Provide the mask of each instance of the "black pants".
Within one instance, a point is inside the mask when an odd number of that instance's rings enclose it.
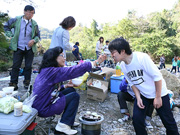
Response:
[[[30,82],[31,78],[32,64],[34,56],[34,54],[32,50],[33,49],[22,51],[24,50],[17,49],[17,51],[14,51],[13,56],[13,63],[11,75],[11,80],[10,82],[14,83],[18,83],[19,69],[21,66],[23,60],[23,56],[25,59],[25,65],[24,72],[23,70],[25,80],[29,80]]]
[[[122,92],[120,91],[117,96],[118,96],[118,100],[120,107],[120,112],[123,113],[128,113],[129,111],[128,110],[126,101],[128,101],[132,102],[136,99],[132,97],[134,96],[132,96],[127,92]],[[154,109],[153,105],[150,105],[146,112],[146,119],[151,119],[152,114]]]
[[[157,112],[160,117],[162,122],[166,129],[166,134],[169,135],[179,135],[177,126],[174,118],[170,108],[169,95],[165,95],[167,96],[162,97],[162,106],[158,109],[156,109]],[[137,105],[137,101],[136,99],[134,103],[133,118],[133,125],[135,129],[136,135],[147,135],[147,133],[145,129],[145,124],[144,126],[146,112],[148,107],[153,104],[154,99],[148,99],[141,95],[141,97],[143,104],[145,107],[144,109],[140,109]]]
[[[176,74],[176,66],[172,66],[171,73],[174,69]]]

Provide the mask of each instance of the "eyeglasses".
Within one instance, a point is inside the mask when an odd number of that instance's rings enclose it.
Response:
[[[27,13],[31,14],[35,14],[34,11],[28,11],[30,10],[26,11]]]
[[[64,58],[66,57],[62,54],[58,55]]]

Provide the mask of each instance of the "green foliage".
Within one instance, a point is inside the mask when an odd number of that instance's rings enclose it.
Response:
[[[157,32],[147,33],[143,35],[139,38],[135,38],[131,40],[131,43],[133,50],[149,53],[152,56],[153,60],[158,61],[161,55],[164,54],[166,56],[166,60],[169,61],[171,61],[171,58],[179,53],[179,49],[178,48],[175,44],[176,42],[174,37],[166,37],[165,31],[159,31]]]
[[[99,30],[97,29],[98,25],[96,21],[94,19],[93,22],[91,24],[91,35],[94,37],[98,36],[98,34]]]
[[[70,34],[71,34],[70,36],[71,42],[76,43],[74,42],[79,42],[80,44],[79,49],[80,47],[80,51],[85,59],[90,58],[96,58],[94,57],[95,55],[95,46],[97,39],[98,41],[97,37],[92,36],[94,35],[93,30],[95,29],[91,30],[90,28],[79,26],[75,27],[75,28],[71,30]]]
[[[52,37],[53,31],[51,30],[46,29],[48,28],[44,28],[40,27],[40,31],[41,39],[51,39]]]
[[[164,10],[161,12],[155,12],[150,14],[145,18],[136,16],[136,11],[133,10],[128,12],[127,16],[116,24],[105,23],[100,25],[102,29],[98,28],[98,24],[94,19],[90,28],[84,27],[81,24],[70,31],[70,38],[73,43],[78,41],[80,44],[80,51],[85,58],[95,58],[95,51],[96,43],[100,36],[103,36],[105,40],[111,41],[116,38],[122,36],[129,41],[133,51],[139,51],[148,53],[152,58],[153,60],[158,62],[161,55],[164,54],[166,58],[166,62],[171,62],[172,56],[180,54],[180,19],[179,21],[180,15],[180,0],[176,6],[171,10]]]
[[[0,71],[7,71],[10,66],[12,65],[12,62],[8,62],[2,61],[0,59]]]
[[[132,38],[135,34],[136,29],[132,22],[133,21],[127,18],[124,18],[126,19],[122,19],[121,22],[120,20],[116,28],[116,30],[117,34],[115,34],[119,36],[118,37],[122,36],[123,37],[128,40],[128,39]]]
[[[8,14],[0,12],[0,71],[4,71],[8,69],[11,66],[12,62],[12,53],[9,49],[9,43],[5,36],[3,25],[3,23],[9,19]]]
[[[3,26],[3,23],[9,19],[8,15],[2,12],[0,12],[0,47],[4,48],[8,48],[9,46],[9,45],[6,39]]]
[[[50,43],[51,43],[51,39],[43,39],[40,41],[41,45],[45,48],[45,50],[49,49]]]
[[[123,36],[127,40],[128,40],[134,52],[135,51],[139,51],[148,53],[154,61],[158,62],[161,55],[164,54],[166,58],[166,63],[167,61],[171,62],[172,57],[175,55],[180,55],[180,15],[180,0],[174,7],[173,9],[169,10],[164,10],[161,12],[155,12],[150,14],[146,17],[140,17],[136,15],[136,11],[132,10],[128,12],[127,16],[121,20],[120,20],[115,24],[108,23],[102,24],[98,24],[97,20],[92,20],[90,28],[80,24],[74,28],[70,32],[70,42],[74,43],[79,41],[80,45],[80,51],[85,59],[95,59],[96,55],[95,52],[96,44],[100,36],[104,37],[105,41],[107,40],[111,41],[116,38]],[[41,32],[41,45],[46,49],[48,49],[50,44],[53,31],[44,28],[40,28]],[[8,44],[4,36],[2,24],[5,20],[0,19],[0,46],[8,50]],[[0,58],[4,54],[0,52]]]

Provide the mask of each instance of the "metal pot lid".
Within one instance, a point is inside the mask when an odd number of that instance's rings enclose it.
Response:
[[[81,116],[80,115],[79,120],[82,124],[89,125],[96,125],[101,124],[104,119],[103,115],[99,114],[101,117],[101,119],[100,120],[92,121],[88,121],[83,119],[83,116]]]

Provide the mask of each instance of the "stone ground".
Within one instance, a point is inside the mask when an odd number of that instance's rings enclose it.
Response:
[[[103,114],[104,118],[104,120],[102,124],[101,125],[101,135],[135,135],[135,133],[134,129],[132,125],[132,121],[121,123],[118,122],[118,119],[122,117],[119,110],[119,105],[117,99],[117,95],[112,93],[109,91],[106,99],[103,103],[93,100],[87,99],[86,92],[88,91],[81,90],[77,90],[77,91],[80,95],[80,102],[78,112],[76,118],[77,122],[80,115],[80,112],[88,110],[102,114]],[[166,134],[165,129],[161,122],[159,117],[155,115],[154,115],[151,122],[154,128],[153,130],[148,130],[148,134],[151,135],[162,135]],[[37,117],[36,120],[37,125],[35,129],[35,134],[38,135],[43,135],[48,134],[48,122],[44,121],[44,118]],[[51,121],[51,135],[62,135],[64,134],[58,132],[54,132],[54,127],[55,127],[60,116],[57,115],[53,121]],[[179,130],[180,132],[180,112],[179,108],[174,108],[173,113]],[[23,77],[19,79],[19,87],[18,91],[20,96],[22,97],[22,96],[26,91],[23,87]],[[34,60],[33,68],[37,68],[41,60],[41,57],[36,57]],[[1,81],[0,86],[2,88],[6,86],[8,86],[9,81]],[[0,74],[0,78],[9,76],[9,72],[4,72]],[[82,134],[81,133],[81,124],[78,128],[74,128],[78,130],[78,135]],[[33,83],[37,75],[38,74],[32,74],[32,83]],[[175,102],[180,104],[180,98],[175,98]]]

